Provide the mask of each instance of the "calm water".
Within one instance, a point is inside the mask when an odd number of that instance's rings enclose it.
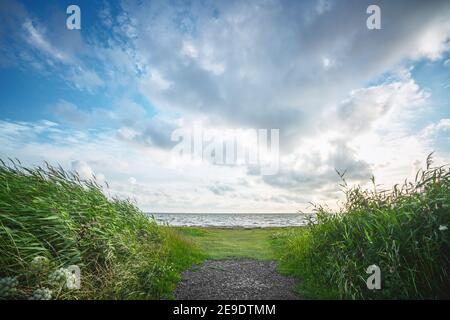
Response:
[[[304,226],[307,222],[307,217],[302,214],[221,214],[183,214],[179,213],[175,214],[163,213],[165,214],[154,214],[156,221],[160,224],[165,224],[167,223],[172,226],[191,226],[214,227],[241,227],[245,228],[262,227],[275,227],[298,226]]]

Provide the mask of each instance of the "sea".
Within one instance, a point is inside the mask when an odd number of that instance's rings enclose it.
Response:
[[[252,213],[250,214],[236,213],[161,213],[151,214],[153,215],[157,223],[162,225],[179,226],[213,227],[230,228],[234,228],[238,227],[243,228],[257,228],[278,227],[303,226],[308,223],[308,215],[299,213],[269,213],[260,214]]]

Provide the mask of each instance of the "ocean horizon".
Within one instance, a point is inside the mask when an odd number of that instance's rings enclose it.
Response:
[[[308,218],[312,214],[298,213],[147,213],[152,216],[153,216],[158,224],[163,225],[178,226],[201,227],[217,227],[230,228],[234,227],[249,228],[285,227],[294,226],[305,226],[308,222]]]

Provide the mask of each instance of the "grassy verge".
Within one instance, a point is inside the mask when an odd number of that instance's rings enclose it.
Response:
[[[0,298],[35,299],[148,299],[171,298],[174,287],[179,278],[180,271],[203,259],[203,254],[195,245],[174,229],[157,226],[155,222],[142,213],[130,201],[109,200],[95,181],[82,181],[76,173],[69,173],[52,167],[29,169],[22,167],[17,162],[10,165],[0,164]],[[66,267],[77,264],[81,271],[81,286],[79,290],[66,289],[68,275]]]
[[[340,212],[336,214],[328,212],[325,208],[317,207],[318,222],[306,228],[293,230],[278,234],[276,241],[281,248],[282,256],[282,269],[301,278],[302,282],[301,289],[303,295],[313,298],[386,299],[450,299],[450,217],[450,172],[448,167],[431,168],[429,160],[427,170],[419,172],[414,183],[407,182],[402,186],[395,186],[392,191],[363,190],[359,187],[348,188],[345,183],[343,185],[347,200]],[[370,276],[365,272],[369,266],[374,264],[380,267],[382,283],[381,290],[368,290],[365,280]]]
[[[265,260],[277,259],[277,248],[274,244],[273,239],[273,235],[280,232],[285,228],[259,228],[251,229],[229,228],[205,228],[179,227],[178,230],[195,243],[204,251],[208,258],[213,259],[238,258],[249,258]]]

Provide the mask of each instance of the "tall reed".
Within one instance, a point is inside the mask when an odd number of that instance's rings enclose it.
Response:
[[[44,167],[28,168],[22,166],[18,160],[11,161],[7,164],[0,160],[0,298],[37,299],[51,298],[62,299],[66,298],[113,299],[126,298],[146,299],[153,298],[170,298],[181,269],[200,259],[201,255],[193,245],[170,229],[159,226],[128,200],[108,199],[104,194],[102,188],[95,180],[82,180],[76,172],[70,172],[46,164]],[[77,290],[69,290],[59,279],[57,274],[64,276],[60,271],[71,265],[78,265],[81,270],[81,288]]]
[[[374,190],[365,190],[358,186],[349,187],[343,178],[342,186],[347,200],[337,214],[321,206],[315,206],[317,220],[305,229],[287,234],[281,239],[286,253],[283,257],[284,267],[303,278],[303,287],[307,294],[317,297],[363,299],[427,299],[450,298],[450,212],[450,166],[432,167],[431,154],[427,160],[427,168],[418,172],[414,182],[405,181],[402,185],[395,185],[392,190],[379,190],[373,178]],[[381,290],[368,290],[366,283],[368,275],[365,269],[374,264],[381,268],[382,286]]]

